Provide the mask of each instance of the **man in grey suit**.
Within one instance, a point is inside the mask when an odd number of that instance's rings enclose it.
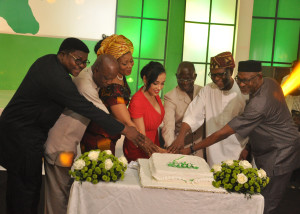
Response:
[[[211,145],[235,133],[243,137],[249,136],[249,140],[248,144],[251,145],[251,149],[257,168],[261,168],[265,170],[270,178],[270,182],[262,192],[265,199],[264,214],[276,213],[276,209],[283,196],[293,170],[300,166],[300,136],[290,114],[280,85],[273,79],[262,77],[261,66],[261,62],[249,60],[250,61],[240,61],[238,69],[238,73],[236,80],[243,94],[249,94],[250,98],[242,115],[235,117],[226,125],[221,129],[214,133],[204,140],[194,146],[195,150],[201,149]],[[241,154],[242,159],[246,158],[248,152],[246,147]],[[190,154],[190,148],[181,150],[182,154]]]

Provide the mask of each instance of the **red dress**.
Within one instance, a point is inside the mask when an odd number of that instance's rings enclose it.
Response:
[[[112,135],[106,132],[102,127],[95,123],[96,122],[91,121],[87,128],[83,137],[81,141],[81,148],[82,152],[86,152],[94,149],[107,150],[111,150],[114,155],[115,152],[115,147],[116,143],[121,136],[120,134]],[[109,111],[110,113],[111,111],[110,107],[117,104],[123,104],[128,105],[130,98],[130,94],[131,92],[125,77],[124,79],[124,86],[117,84],[112,84],[106,87],[99,90],[99,96]]]
[[[161,101],[159,96],[156,96],[156,99],[160,106],[161,114],[159,114],[145,96],[141,88],[132,98],[128,108],[131,118],[135,119],[139,118],[143,118],[145,127],[146,135],[152,142],[159,146],[160,146],[158,132],[158,128],[162,121],[165,113],[164,108]],[[123,149],[124,154],[128,161],[129,162],[136,159],[141,158],[149,158],[144,152],[135,146],[132,142],[125,138]]]

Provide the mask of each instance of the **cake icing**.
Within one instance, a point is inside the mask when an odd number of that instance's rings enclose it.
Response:
[[[175,182],[198,183],[203,183],[203,185],[207,184],[212,182],[213,178],[213,174],[210,170],[209,166],[203,158],[196,156],[185,155],[177,154],[166,154],[154,153],[149,160],[149,165],[152,177],[158,181],[171,182]]]

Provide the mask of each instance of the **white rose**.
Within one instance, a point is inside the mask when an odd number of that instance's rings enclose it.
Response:
[[[227,161],[223,162],[229,166],[231,166],[235,163],[234,162],[233,160],[225,160]]]
[[[90,151],[88,155],[89,159],[93,161],[96,161],[98,159],[100,151]]]
[[[237,175],[237,179],[238,183],[243,184],[247,182],[248,180],[247,176],[246,176],[242,173],[241,173]]]
[[[212,167],[213,168],[214,172],[218,172],[222,170],[222,169],[221,165],[214,164]]]
[[[247,160],[243,160],[239,162],[239,165],[243,167],[244,169],[251,168],[252,168],[252,166]]]
[[[111,150],[105,150],[103,151],[107,153],[105,154],[111,155],[112,154]]]
[[[117,159],[125,166],[129,165],[128,164],[128,163],[127,159],[123,156],[122,156]]]
[[[112,159],[106,159],[105,162],[105,168],[106,170],[110,170],[112,168],[113,164],[114,163],[110,160]]]
[[[85,168],[85,161],[82,159],[77,159],[79,160],[75,161],[73,165],[75,170],[79,170],[83,169],[84,166]]]
[[[267,176],[266,172],[262,169],[261,169],[257,171],[259,178],[266,178]]]

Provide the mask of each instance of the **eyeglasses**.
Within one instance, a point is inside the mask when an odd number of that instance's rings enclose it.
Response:
[[[71,55],[75,61],[76,65],[80,66],[80,65],[84,64],[82,65],[86,65],[85,66],[90,64],[90,61],[89,60],[83,61],[82,61],[74,56],[70,53],[68,54]]]
[[[190,83],[196,81],[193,79],[178,79],[177,77],[178,82],[184,83],[185,82]]]
[[[215,79],[216,77],[220,78],[224,78],[227,73],[227,71],[226,71],[222,73],[218,73],[212,74],[210,71],[208,75],[211,79]]]
[[[234,78],[238,84],[243,83],[247,85],[249,84],[251,80],[255,79],[256,77],[260,75],[261,74],[257,74],[252,77],[248,79],[242,79],[237,76]]]

